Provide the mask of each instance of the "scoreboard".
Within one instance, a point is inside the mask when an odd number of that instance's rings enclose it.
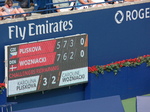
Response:
[[[36,41],[32,42],[5,46],[5,77],[7,88],[7,95],[8,97],[35,92],[48,90],[76,84],[85,83],[88,81],[88,35],[86,34],[77,34],[79,35],[75,35],[64,37],[47,40]]]

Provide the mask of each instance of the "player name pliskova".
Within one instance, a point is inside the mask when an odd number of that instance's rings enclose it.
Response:
[[[17,83],[17,85],[16,89],[19,90],[23,90],[32,88],[36,88],[36,84],[37,86],[36,81],[37,83],[36,79],[29,79],[27,80],[28,79],[20,81]]]
[[[19,51],[20,54],[28,53],[33,52],[41,51],[42,50],[41,46],[34,46],[36,47],[32,47],[21,49]]]
[[[15,95],[16,94],[28,92],[35,91],[37,88],[39,80],[39,74],[38,76],[26,77],[21,79],[17,79],[9,81],[9,86],[11,86],[11,89],[12,90],[14,91],[9,91],[8,94],[9,95]],[[14,85],[12,86],[10,85]]]

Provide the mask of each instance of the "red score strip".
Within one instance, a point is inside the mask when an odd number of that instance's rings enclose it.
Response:
[[[9,71],[13,71],[25,69],[38,67],[43,66],[50,65],[54,64],[55,60],[56,52],[52,52],[54,53],[49,53],[37,55],[27,57],[23,57],[19,58],[19,59],[18,63],[14,65],[10,65],[9,70]]]
[[[24,44],[19,46],[18,52],[16,57],[18,58],[21,57],[29,56],[34,55],[46,53],[50,52],[54,52],[55,47],[56,43],[56,40],[50,40],[48,41],[38,42],[34,43]]]

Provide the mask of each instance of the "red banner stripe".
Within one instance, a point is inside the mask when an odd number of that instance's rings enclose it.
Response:
[[[55,47],[56,43],[56,40],[48,40],[50,41],[37,42],[33,43],[25,44],[19,46],[18,52],[16,57],[19,57],[17,58],[22,57],[29,56],[33,55],[46,53],[50,52],[54,52]]]
[[[57,52],[52,52],[54,53],[49,53],[43,54],[32,56],[19,58],[17,69],[16,69],[13,71],[25,69],[38,67],[43,66],[50,65],[54,64],[56,53]]]

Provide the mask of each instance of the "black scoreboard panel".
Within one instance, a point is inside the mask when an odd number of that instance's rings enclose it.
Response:
[[[5,53],[6,67],[5,67],[7,87],[7,96],[15,96],[20,94],[24,94],[34,92],[41,91],[68,86],[75,84],[84,83],[88,81],[88,38],[87,34],[80,34],[82,35],[77,35],[69,36],[61,38],[57,38],[49,40],[45,40],[36,42],[19,44],[17,45],[5,46]]]

